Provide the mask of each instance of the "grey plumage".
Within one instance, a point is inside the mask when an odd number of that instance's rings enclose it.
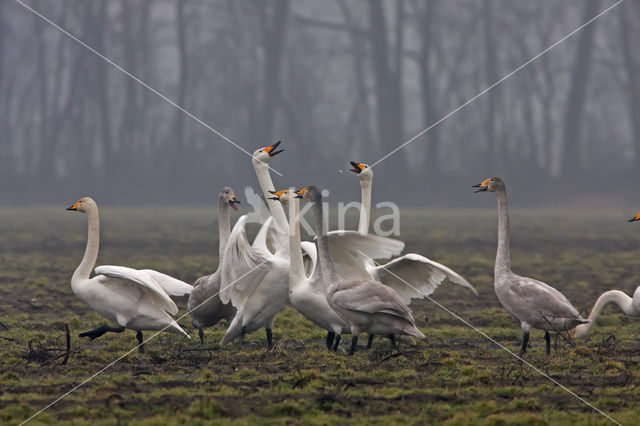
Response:
[[[231,304],[222,302],[219,295],[221,282],[221,272],[219,268],[213,273],[199,278],[193,283],[194,287],[189,297],[187,308],[190,314],[192,325],[198,329],[201,341],[204,345],[203,329],[209,327],[213,326],[223,319],[229,323],[235,315],[237,309]],[[229,207],[237,209],[235,205],[239,203],[232,189],[226,186],[219,194],[219,212],[218,217],[219,239],[219,253],[220,263],[221,265],[222,255],[230,234],[230,228]]]
[[[578,312],[564,295],[554,288],[537,280],[517,275],[511,271],[510,256],[510,230],[506,191],[506,187],[502,179],[495,177],[473,186],[479,188],[476,192],[495,192],[498,203],[498,244],[494,272],[494,284],[496,295],[505,309],[520,321],[524,334],[521,356],[526,352],[530,329],[535,328],[545,330],[546,352],[550,354],[550,342],[549,331],[564,331],[572,329],[580,324],[588,323],[589,321],[581,317]]]
[[[312,186],[304,194],[304,199],[313,203],[314,218],[317,238],[319,260],[325,285],[327,301],[332,309],[350,325],[352,334],[351,355],[355,351],[358,335],[363,332],[379,335],[409,335],[423,339],[424,335],[416,326],[410,310],[395,290],[379,282],[358,278],[342,278],[337,272],[330,251],[328,238],[322,227],[323,221],[322,217],[321,196],[316,187]]]

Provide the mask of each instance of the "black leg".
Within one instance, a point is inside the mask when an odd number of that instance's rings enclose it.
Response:
[[[547,331],[545,331],[546,350],[546,354],[549,355],[550,355],[550,333]]]
[[[143,336],[142,331],[137,331],[136,336],[137,339],[139,344],[138,348],[140,353],[145,353],[145,349]]]
[[[244,339],[244,338],[246,334],[246,329],[244,326],[241,331],[241,335],[239,336],[238,345],[241,346],[242,346]]]
[[[330,331],[327,333],[326,340],[326,345],[328,350],[330,350],[332,349],[332,345],[336,334],[332,331]]]
[[[85,332],[79,334],[79,337],[88,337],[93,340],[103,335],[108,332],[120,333],[125,330],[125,326],[119,327],[110,327],[103,324],[95,329]]]
[[[338,334],[335,339],[333,347],[333,351],[336,352],[337,352],[339,344],[340,344],[341,338],[341,334]]]
[[[198,331],[200,340],[203,347],[205,346],[204,339],[204,332],[202,328],[199,328]]]
[[[391,346],[392,348],[396,348],[397,347],[396,338],[395,340],[395,335],[391,334],[388,335],[388,336],[391,342]]]
[[[350,350],[349,355],[352,356],[354,355],[357,343],[358,337],[357,335],[353,335],[351,343],[351,347]]]
[[[526,352],[527,347],[529,338],[529,332],[525,332],[523,337],[523,341],[522,346],[520,353],[520,356],[523,356]]]
[[[375,336],[371,334],[368,336],[368,340],[367,344],[366,349],[371,349],[373,341]]]
[[[270,328],[265,327],[266,332],[267,344],[269,349],[272,349],[273,347],[272,334],[272,329]]]

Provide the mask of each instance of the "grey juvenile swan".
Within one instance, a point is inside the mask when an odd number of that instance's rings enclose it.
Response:
[[[359,334],[363,332],[376,335],[388,335],[393,343],[396,335],[407,334],[421,339],[425,338],[424,334],[416,328],[410,309],[395,290],[379,282],[360,278],[343,278],[338,274],[329,250],[329,240],[323,227],[322,197],[315,185],[298,191],[298,196],[312,203],[317,240],[319,260],[323,279],[325,284],[327,303],[344,320],[349,324],[353,335],[350,350],[350,355],[354,354]]]
[[[545,331],[546,353],[550,355],[550,336],[549,331],[564,331],[572,329],[580,324],[590,322],[582,318],[566,297],[554,288],[537,280],[517,275],[511,271],[509,237],[509,221],[505,183],[499,177],[494,177],[472,187],[480,188],[475,192],[495,192],[498,203],[498,245],[494,273],[494,283],[495,291],[499,300],[505,309],[519,320],[524,333],[520,356],[525,355],[531,328],[537,328]]]
[[[193,283],[194,287],[189,297],[188,308],[193,326],[198,329],[199,335],[202,345],[204,345],[204,328],[213,326],[223,319],[229,324],[235,316],[236,308],[230,303],[223,303],[219,296],[221,280],[221,270],[222,258],[230,233],[230,226],[229,207],[237,210],[236,204],[240,203],[230,187],[224,187],[219,194],[218,222],[219,236],[219,268],[213,273],[199,278]]]

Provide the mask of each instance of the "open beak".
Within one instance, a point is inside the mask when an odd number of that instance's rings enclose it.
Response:
[[[474,185],[471,187],[476,188],[480,188],[477,190],[473,192],[475,193],[481,192],[485,192],[488,190],[488,186],[490,181],[490,179],[486,179],[486,180],[479,184]]]
[[[240,201],[234,196],[236,195],[232,195],[229,199],[229,201],[228,201],[230,205],[234,210],[238,210],[237,204],[240,204]]]
[[[640,220],[640,214],[639,212],[636,216],[628,220],[628,222],[632,222]]]
[[[273,200],[280,201],[280,196],[281,196],[286,192],[283,190],[279,191],[268,191],[275,196],[271,197],[268,197],[268,199]]]
[[[295,192],[296,194],[295,198],[297,198],[302,199],[304,194],[309,189],[305,187]]]
[[[68,211],[76,211],[78,210],[79,202],[75,202],[77,203],[73,203],[75,204],[71,206],[66,209]]]
[[[274,144],[270,146],[264,148],[262,149],[266,152],[272,157],[284,151],[282,150],[276,150],[277,148],[281,143],[281,141],[279,141]]]
[[[364,168],[364,164],[358,163],[351,161],[350,163],[353,168],[349,170],[357,174],[360,174]]]

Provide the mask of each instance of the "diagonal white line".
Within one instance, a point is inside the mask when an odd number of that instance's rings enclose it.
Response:
[[[168,328],[172,324],[169,324],[158,331],[150,337],[143,341],[121,356],[90,376],[56,399],[52,402],[42,408],[34,414],[20,423],[19,426],[22,426],[43,412],[63,399],[76,390],[84,385],[109,368],[126,357],[141,346],[157,336]],[[275,254],[274,256],[257,265],[235,280],[230,284],[220,290],[215,294],[205,300],[204,301],[175,320],[176,322],[182,319],[196,309],[213,298],[217,296],[224,290],[236,284],[238,281],[246,276],[275,257]]]
[[[191,113],[165,95],[161,93],[139,78],[135,76],[113,61],[82,41],[72,34],[55,23],[20,0],[13,0],[55,28],[111,65],[121,72],[135,81],[139,84],[188,116],[229,143],[249,156],[253,158],[252,154],[220,132],[209,125],[202,120]],[[284,175],[267,164],[263,163],[279,176]]]
[[[503,345],[469,322],[418,289],[385,267],[385,265],[381,265],[371,258],[359,250],[357,250],[360,254],[371,261],[376,265],[382,268],[387,272],[416,291],[448,313],[481,335],[486,338],[499,347],[537,372],[593,409],[614,423],[621,426],[621,423],[620,423],[577,394],[548,375],[532,364]]]
[[[615,3],[601,12],[597,15],[580,26],[527,61],[476,95],[457,107],[410,139],[405,142],[369,166],[373,167],[398,151],[402,149],[430,130],[485,94],[542,56],[595,21],[602,16],[621,4],[625,0],[620,0]]]

